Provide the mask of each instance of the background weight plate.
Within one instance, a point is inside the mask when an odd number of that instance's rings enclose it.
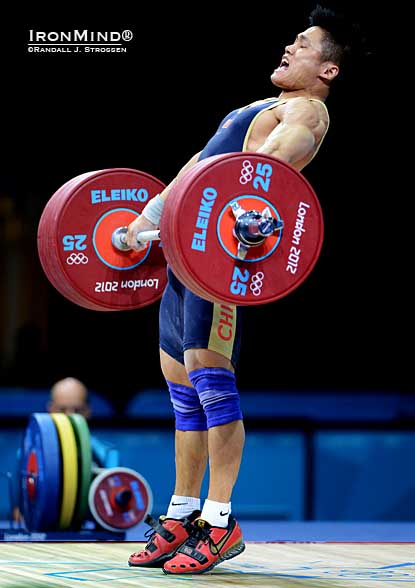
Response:
[[[151,510],[153,500],[151,488],[145,478],[132,469],[120,467],[103,470],[96,476],[91,485],[89,495],[89,507],[94,518],[103,528],[115,532],[122,532],[140,523]]]
[[[85,418],[79,414],[72,414],[68,416],[74,431],[77,445],[78,467],[78,489],[75,509],[73,517],[73,524],[79,526],[83,523],[86,517],[88,509],[88,498],[89,490],[92,478],[92,454],[89,427]]]
[[[55,425],[58,433],[62,459],[62,496],[60,508],[59,525],[60,529],[66,529],[70,527],[75,509],[78,487],[78,458],[75,434],[70,421],[67,415],[62,413],[50,413]]]
[[[59,439],[51,414],[35,413],[30,416],[28,424],[23,437],[21,456],[21,464],[22,468],[20,478],[23,515],[25,523],[29,531],[38,531],[57,530],[59,518],[61,499],[61,460]]]

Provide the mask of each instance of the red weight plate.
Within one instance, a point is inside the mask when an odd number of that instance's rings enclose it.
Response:
[[[52,262],[47,267],[47,262],[45,262],[47,275],[60,292],[72,301],[88,308],[92,308],[98,310],[111,310],[112,308],[101,308],[101,302],[97,305],[88,300],[85,300],[84,294],[78,292],[78,284],[70,282],[62,274],[61,265],[56,263],[56,257],[52,257]],[[53,198],[54,206],[47,206],[41,218],[52,218],[52,235],[49,241],[42,239],[39,244],[39,252],[42,257],[47,259],[50,252],[50,243],[53,242],[56,225],[63,203],[67,201],[68,197],[72,197],[72,190],[74,185],[76,185],[78,178],[75,178],[60,188]],[[79,177],[79,179],[93,176],[101,172],[91,172]],[[132,283],[131,281],[124,284],[128,287],[138,287],[137,282]],[[155,300],[151,298],[147,301],[139,305],[150,303]],[[44,232],[39,229],[39,235],[44,236]],[[102,170],[102,172],[111,171],[118,171],[116,170]],[[122,253],[122,258],[127,254]],[[108,288],[108,283],[104,285]],[[133,307],[137,307],[133,303]]]
[[[58,189],[52,197],[55,206],[46,206],[40,220],[38,230],[38,242],[39,256],[44,272],[53,285],[67,298],[78,305],[82,305],[82,299],[66,280],[62,280],[62,276],[55,258],[51,253],[50,244],[52,242],[57,220],[56,217],[56,210],[59,210],[59,203],[63,203],[68,197],[68,193],[72,186],[77,182],[92,175],[95,172],[89,172],[77,176],[68,181]]]
[[[203,297],[217,303],[224,302],[240,305],[254,305],[272,302],[289,294],[303,282],[315,266],[322,247],[324,228],[322,211],[317,197],[309,182],[296,170],[288,164],[271,156],[248,152],[242,153],[238,152],[206,158],[187,171],[172,188],[166,203],[161,220],[161,231],[166,259],[187,287]],[[266,239],[263,244],[251,248],[243,261],[236,256],[238,242],[233,233],[235,219],[230,206],[235,200],[246,210],[256,210],[261,213],[268,206],[274,218],[284,221],[284,230]],[[166,232],[168,239],[163,238]]]
[[[84,304],[82,299],[68,281],[62,278],[62,274],[59,266],[56,262],[55,256],[51,254],[51,244],[53,240],[57,222],[57,218],[56,214],[60,206],[63,206],[70,194],[71,187],[77,182],[92,176],[95,172],[88,172],[72,178],[68,181],[57,190],[44,210],[40,220],[38,231],[38,243],[39,255],[42,266],[48,278],[58,291],[71,301],[79,305],[83,306]]]
[[[131,468],[118,467],[103,470],[93,481],[90,487],[88,499],[90,510],[95,519],[102,527],[114,532],[120,532],[133,527],[142,521],[151,509],[153,500],[151,488],[145,478]]]
[[[170,203],[170,194],[167,201],[169,204],[165,204],[161,221],[160,233],[163,241],[163,247],[167,252],[169,265],[176,277],[189,289],[194,293],[203,298],[207,297],[204,291],[185,269],[182,263],[182,257],[177,236],[174,232],[174,224],[173,224],[175,212],[173,198],[176,196],[174,192]]]
[[[172,210],[170,209],[167,214],[164,211],[162,216],[163,220],[163,229],[161,232],[163,243],[163,247],[167,248],[169,256],[169,264],[176,277],[189,289],[196,294],[202,297],[205,296],[204,292],[195,281],[191,280],[191,276],[186,272],[182,265],[181,258],[181,253],[177,241],[173,232],[172,220],[174,215],[171,214]],[[166,210],[166,204],[164,208]]]
[[[127,225],[140,214],[148,200],[165,187],[163,183],[146,173],[126,168],[114,168],[83,174],[61,186],[48,202],[43,212],[38,228],[38,249],[43,269],[51,282],[62,295],[78,305],[95,310],[123,310],[137,308],[153,303],[161,297],[166,283],[166,264],[160,242],[149,243],[144,251],[120,251],[112,245],[111,236],[116,228]]]

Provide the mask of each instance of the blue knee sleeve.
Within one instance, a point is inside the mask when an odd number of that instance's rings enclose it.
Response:
[[[240,400],[238,391],[236,387],[236,381],[234,373],[229,370],[222,368],[203,368],[192,371],[188,374],[191,382],[196,390],[206,415],[208,428],[229,423],[243,418],[240,406]]]
[[[205,414],[200,402],[196,390],[190,387],[171,382],[166,380],[168,385],[170,396],[174,411],[177,430],[188,431],[207,431],[207,422]]]

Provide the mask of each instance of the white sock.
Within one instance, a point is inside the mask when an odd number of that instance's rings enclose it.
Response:
[[[213,526],[227,528],[229,520],[229,515],[231,512],[231,502],[227,503],[223,503],[210,500],[206,499],[203,506],[202,512],[200,518],[204,519]]]
[[[200,498],[190,497],[184,496],[172,495],[170,503],[168,509],[167,514],[167,518],[171,518],[180,519],[190,515],[196,510],[200,510]]]

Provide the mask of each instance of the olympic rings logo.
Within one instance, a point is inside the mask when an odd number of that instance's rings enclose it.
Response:
[[[264,272],[257,272],[257,273],[253,275],[251,279],[250,288],[254,296],[258,296],[261,294],[262,290],[264,276]]]
[[[242,164],[241,175],[239,179],[239,182],[244,185],[251,181],[252,179],[254,168],[250,161],[248,160],[244,160]]]
[[[87,256],[85,254],[81,253],[77,254],[78,253],[72,253],[66,260],[66,264],[72,265],[77,264],[75,265],[83,264],[87,264],[89,260]]]

